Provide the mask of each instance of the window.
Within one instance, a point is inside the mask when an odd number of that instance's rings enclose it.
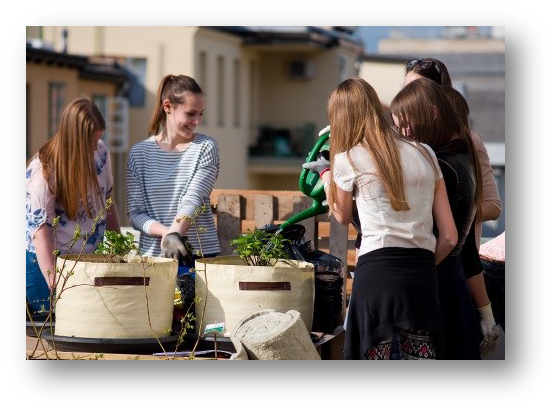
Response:
[[[94,94],[93,93],[92,99],[95,104],[99,109],[102,115],[105,120],[105,124],[107,121],[107,99],[106,95]],[[102,139],[106,144],[106,133],[103,133]]]
[[[217,62],[217,86],[218,90],[217,103],[217,118],[218,126],[225,126],[225,117],[224,113],[225,103],[225,96],[224,75],[225,67],[224,60],[224,56],[219,56]]]
[[[234,103],[233,107],[234,111],[234,127],[240,127],[241,109],[241,83],[240,62],[237,58],[234,61]]]
[[[57,130],[60,117],[65,101],[65,83],[60,83],[52,82],[49,83],[48,102],[48,138],[53,137]]]
[[[208,95],[207,72],[207,57],[206,52],[203,51],[199,53],[199,65],[198,76],[199,84],[203,91],[206,97]],[[202,124],[206,126],[208,121],[206,111],[205,111],[204,115],[202,119]]]
[[[145,103],[145,87],[146,65],[146,58],[127,58],[121,63],[127,74],[129,83],[123,95],[128,98],[129,105],[133,107],[143,107]]]

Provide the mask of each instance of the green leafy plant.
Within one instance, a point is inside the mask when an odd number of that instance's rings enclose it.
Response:
[[[287,253],[285,249],[285,244],[291,241],[287,239],[284,239],[282,235],[269,233],[259,229],[252,232],[250,231],[246,234],[240,235],[231,241],[231,246],[236,246],[235,252],[240,256],[247,265],[254,266],[274,266],[280,259],[284,259],[288,257]]]
[[[137,243],[134,239],[134,235],[128,231],[126,234],[120,234],[114,231],[108,230],[105,232],[105,236],[102,242],[96,247],[95,253],[100,253],[108,255],[111,257],[121,257],[129,253],[134,250],[137,250]]]

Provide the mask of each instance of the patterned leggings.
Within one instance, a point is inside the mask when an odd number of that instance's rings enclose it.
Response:
[[[436,357],[434,339],[430,332],[418,330],[407,330],[397,333],[396,338],[398,338],[401,355],[403,360],[434,360]],[[392,338],[381,342],[375,346],[370,348],[365,352],[364,357],[368,360],[390,360]]]

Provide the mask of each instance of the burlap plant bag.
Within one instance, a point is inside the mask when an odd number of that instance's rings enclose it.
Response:
[[[311,330],[315,289],[314,278],[314,265],[307,262],[292,260],[282,260],[272,267],[254,266],[247,266],[239,256],[222,256],[214,258],[200,259],[196,260],[195,295],[203,300],[196,303],[196,333],[201,328],[201,334],[205,329],[205,325],[224,322],[225,326],[224,336],[230,336],[237,324],[246,314],[262,309],[273,309],[280,312],[295,310],[301,313],[301,317],[308,331]],[[205,312],[202,319],[206,291],[208,291]]]
[[[168,336],[172,321],[175,288],[178,264],[175,260],[158,257],[142,257],[145,263],[141,263],[141,258],[135,254],[124,257],[125,263],[108,263],[106,255],[88,254],[82,255],[76,263],[77,255],[67,255],[67,260],[62,273],[66,277],[70,271],[74,272],[63,287],[63,277],[57,284],[57,297],[62,292],[55,309],[56,315],[55,334],[61,336],[96,338],[154,338],[148,321],[147,308],[147,297],[152,328],[158,337]],[[62,268],[64,256],[57,258],[57,267]],[[144,287],[144,275],[146,280]]]

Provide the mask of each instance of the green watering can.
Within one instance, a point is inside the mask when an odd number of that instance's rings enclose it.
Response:
[[[317,173],[302,168],[302,170],[299,180],[299,185],[300,189],[304,194],[313,199],[313,203],[311,207],[297,214],[280,225],[281,230],[289,226],[305,219],[319,215],[328,212],[329,207],[322,204],[327,199],[322,181]],[[318,140],[306,158],[306,162],[315,161],[320,153],[328,159],[329,143],[330,127],[328,126],[320,131]]]

